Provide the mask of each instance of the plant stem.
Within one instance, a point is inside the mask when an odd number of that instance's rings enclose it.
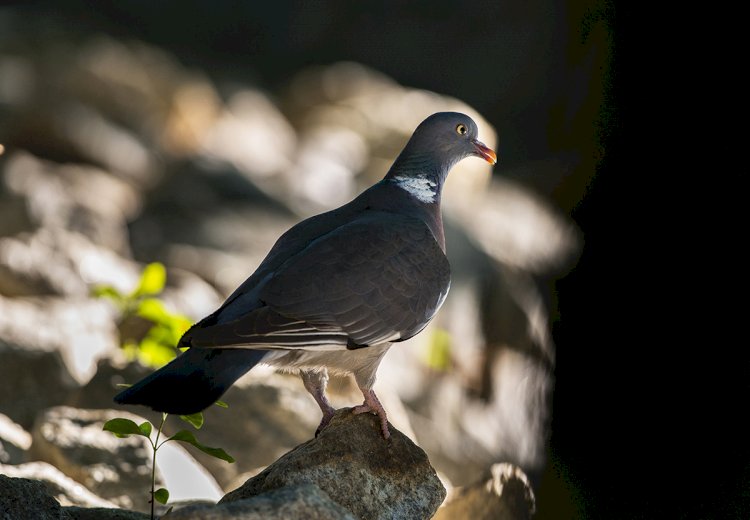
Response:
[[[163,427],[168,414],[166,413],[162,413],[162,419],[156,434],[155,440],[152,444],[153,450],[151,482],[151,498],[150,502],[151,506],[151,520],[154,520],[155,494],[155,477],[156,459],[156,455],[159,445],[159,438],[162,432]]]

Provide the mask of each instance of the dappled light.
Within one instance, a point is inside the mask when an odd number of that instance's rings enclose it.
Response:
[[[244,75],[187,65],[170,50],[141,40],[98,35],[70,39],[62,36],[34,45],[0,45],[0,419],[30,431],[39,414],[60,405],[93,409],[114,409],[115,382],[133,383],[148,371],[133,361],[147,339],[155,341],[155,320],[142,312],[138,285],[145,265],[158,261],[166,267],[167,279],[152,295],[162,312],[196,321],[211,313],[255,270],[281,234],[302,219],[344,204],[383,177],[418,124],[434,112],[463,112],[477,122],[480,140],[499,155],[496,167],[473,156],[462,161],[449,174],[442,197],[447,255],[451,264],[451,291],[437,317],[420,335],[392,347],[379,370],[376,388],[394,426],[426,451],[431,463],[451,486],[469,486],[501,466],[531,487],[545,470],[556,354],[550,327],[554,311],[548,285],[573,267],[584,243],[578,228],[536,183],[505,174],[507,148],[493,114],[481,111],[458,97],[404,84],[374,67],[348,60],[307,64],[289,71],[284,81],[264,82]],[[164,450],[161,454],[164,478],[177,497],[218,499],[241,479],[313,435],[318,409],[299,383],[266,368],[250,372],[227,394],[230,410],[208,410],[203,438],[234,448],[235,466]],[[337,375],[330,381],[333,406],[353,406],[361,399],[352,380]],[[102,483],[97,492],[104,499],[144,512],[146,503],[128,502]],[[550,177],[564,178],[581,158],[574,153],[572,163],[550,161]],[[179,485],[181,467],[196,487]],[[257,445],[245,453],[240,440]],[[525,161],[516,154],[514,168]]]

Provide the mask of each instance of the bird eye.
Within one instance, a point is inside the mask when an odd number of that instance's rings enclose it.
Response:
[[[458,124],[456,127],[456,132],[461,135],[463,135],[467,133],[467,127],[463,124]]]

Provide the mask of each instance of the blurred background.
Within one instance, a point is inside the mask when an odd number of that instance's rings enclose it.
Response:
[[[353,3],[325,0],[321,2],[172,2],[71,0],[63,2],[6,2],[0,9],[0,413],[30,431],[44,409],[62,404],[86,408],[110,408],[115,382],[131,381],[150,370],[128,360],[159,363],[163,347],[187,324],[210,312],[253,271],[281,232],[305,217],[341,205],[382,177],[417,124],[433,111],[465,111],[478,121],[481,139],[499,153],[497,167],[467,159],[452,171],[444,196],[447,242],[454,279],[450,295],[438,317],[424,333],[390,351],[379,371],[378,390],[394,423],[423,447],[442,476],[455,487],[472,483],[496,461],[521,466],[536,494],[537,518],[634,518],[654,499],[625,490],[633,478],[649,480],[631,465],[652,460],[654,437],[645,437],[634,403],[653,396],[630,380],[649,378],[648,368],[617,355],[631,345],[615,327],[626,309],[612,300],[623,283],[612,271],[629,251],[613,243],[613,234],[628,232],[611,201],[613,177],[623,182],[622,121],[617,55],[621,16],[610,1]],[[232,445],[249,460],[231,471],[201,459],[225,492],[243,472],[262,465],[311,436],[319,419],[316,407],[297,382],[257,371],[227,396],[239,440],[207,423],[206,444]],[[332,383],[334,405],[351,407],[359,398],[346,380]],[[133,310],[143,296],[155,296],[152,307]],[[166,267],[166,281],[161,283],[159,267],[143,270],[155,261]],[[241,440],[254,439],[253,453]]]

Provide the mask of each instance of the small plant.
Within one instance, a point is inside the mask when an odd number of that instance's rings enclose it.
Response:
[[[176,347],[182,334],[192,325],[187,317],[168,311],[161,300],[155,297],[162,292],[166,282],[166,268],[160,263],[156,262],[147,265],[142,273],[137,287],[126,295],[111,285],[101,285],[93,288],[92,295],[112,300],[120,312],[119,326],[122,344],[127,355],[144,365],[157,368],[174,359],[178,352]],[[163,429],[169,414],[163,413],[160,423],[153,438],[154,426],[148,421],[138,424],[127,418],[114,418],[105,423],[103,429],[121,438],[137,435],[147,438],[152,450],[151,488],[150,492],[151,516],[153,520],[155,501],[166,505],[170,493],[165,488],[155,489],[156,454],[161,446],[170,441],[177,441],[189,444],[211,456],[233,463],[234,459],[222,449],[209,447],[199,442],[190,430],[181,430],[165,439]],[[198,430],[202,427],[204,420],[202,413],[178,417]],[[226,404],[218,400],[217,405],[226,408]]]
[[[122,346],[129,358],[138,360],[141,364],[154,368],[159,368],[173,359],[178,352],[175,347],[183,333],[190,327],[191,323],[187,317],[167,310],[163,302],[157,298],[164,288],[166,281],[166,270],[163,264],[155,262],[147,265],[142,272],[138,285],[130,293],[124,294],[111,285],[100,285],[93,288],[92,294],[97,297],[106,298],[112,301],[120,312],[118,327],[120,331]]]
[[[184,429],[163,440],[163,430],[168,414],[162,412],[162,417],[154,438],[152,438],[153,426],[148,420],[139,425],[130,419],[122,418],[115,418],[108,421],[103,425],[103,430],[112,432],[117,437],[124,438],[134,435],[145,437],[151,446],[152,452],[151,487],[150,493],[151,519],[153,520],[155,501],[165,505],[169,498],[169,491],[164,488],[155,489],[156,454],[160,447],[171,441],[179,441],[193,446],[205,453],[233,464],[234,458],[220,448],[209,447],[200,443],[192,432]],[[195,414],[184,416],[179,416],[182,420],[192,425],[196,430],[202,427],[204,420],[203,416],[200,412]],[[219,401],[217,405],[227,408],[227,405]]]

